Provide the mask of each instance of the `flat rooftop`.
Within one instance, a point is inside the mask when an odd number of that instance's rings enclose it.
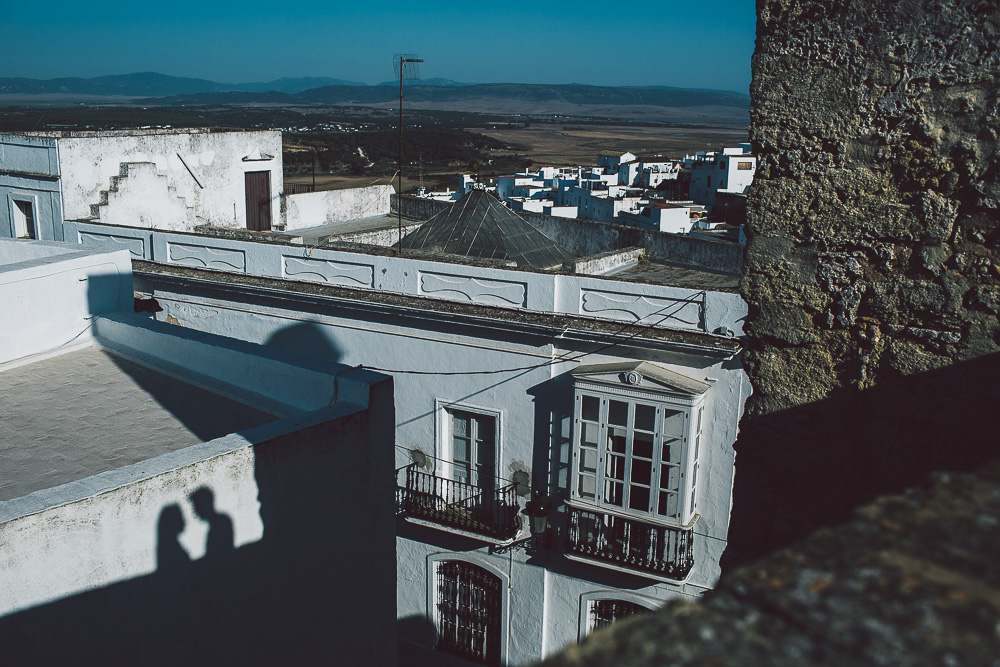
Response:
[[[0,471],[0,502],[111,470],[272,421],[278,417],[138,363],[96,344],[0,372]]]

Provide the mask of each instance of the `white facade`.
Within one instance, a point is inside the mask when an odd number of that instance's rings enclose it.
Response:
[[[715,584],[727,532],[737,426],[749,385],[735,360],[739,347],[731,338],[710,333],[725,330],[739,334],[746,307],[736,294],[558,273],[544,273],[281,244],[190,237],[154,232],[133,247],[164,267],[138,278],[164,309],[158,318],[198,330],[291,347],[351,366],[365,364],[392,374],[396,385],[396,479],[404,495],[404,521],[397,536],[397,601],[402,655],[434,660],[450,614],[461,613],[441,597],[451,584],[480,586],[495,605],[496,624],[484,630],[491,639],[481,649],[508,664],[528,664],[559,650],[588,633],[605,601],[625,601],[650,609],[673,597],[698,597]],[[610,442],[616,428],[625,428],[626,466],[644,466],[638,442],[651,408],[658,423],[682,411],[681,430],[666,425],[648,431],[658,448],[681,437],[663,465],[672,470],[651,479],[649,504],[639,513],[641,491],[630,490],[617,510],[614,498],[590,498],[597,485],[580,486],[592,463],[583,460],[586,395],[605,401],[594,423],[600,442]],[[482,535],[483,521],[454,525],[442,508],[464,507],[469,487],[505,498],[493,506],[494,534]],[[510,543],[530,535],[522,510],[533,491],[551,497],[551,532],[543,544]],[[652,570],[614,562],[615,534],[629,520],[632,535],[660,535],[644,552]],[[171,267],[187,271],[202,265],[231,272],[224,281],[204,273],[197,289]],[[74,233],[96,244],[99,226],[76,224]],[[198,255],[173,253],[170,248],[197,244],[212,245]],[[306,326],[312,335],[282,340],[281,331]],[[249,300],[240,273],[257,274]],[[620,403],[626,406],[626,425],[615,425]],[[282,279],[313,282],[306,291]],[[645,333],[630,326],[636,322],[654,325]],[[237,256],[244,262],[239,273],[231,270]]]
[[[620,214],[619,218],[621,222],[638,226],[647,229],[676,234],[685,234],[691,231],[693,224],[691,217],[691,209],[683,205],[652,203],[642,207],[638,213],[632,213]]]
[[[281,133],[277,131],[248,131],[230,132],[191,129],[185,130],[142,130],[95,132],[38,133],[23,135],[0,135],[0,143],[4,148],[0,170],[38,187],[38,182],[56,180],[62,208],[58,219],[40,221],[40,239],[61,240],[55,229],[64,220],[97,220],[109,224],[147,228],[189,231],[200,225],[268,229],[282,223],[280,202],[283,186]],[[36,170],[40,162],[46,162],[45,172]],[[4,226],[0,224],[0,235],[6,235]]]
[[[722,153],[699,153],[694,156],[685,156],[685,165],[691,172],[689,195],[693,201],[710,206],[715,205],[715,192],[726,192],[745,193],[752,182],[756,167],[756,159],[750,152],[750,144],[740,144],[739,148],[725,148]]]
[[[354,220],[366,217],[390,214],[390,196],[396,193],[393,185],[389,184],[357,188],[341,189],[288,195],[284,195],[285,230],[289,231]]]
[[[577,208],[579,217],[604,222],[618,222],[618,216],[623,212],[638,212],[641,198],[639,192],[623,186],[614,185],[601,189],[596,189],[589,187],[571,186],[562,188],[559,193],[559,203],[563,206],[572,206]],[[591,180],[584,185],[595,183]]]

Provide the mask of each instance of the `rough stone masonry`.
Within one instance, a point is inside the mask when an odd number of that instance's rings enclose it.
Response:
[[[969,467],[989,457],[1000,434],[990,414],[1000,408],[1000,171],[1000,6],[994,1],[960,0],[758,0],[757,41],[753,64],[750,140],[760,161],[749,197],[749,235],[741,291],[750,308],[748,349],[743,359],[754,388],[737,444],[736,485],[728,564],[741,563],[818,526],[846,518],[850,509],[880,493],[893,492],[921,480],[929,470]]]

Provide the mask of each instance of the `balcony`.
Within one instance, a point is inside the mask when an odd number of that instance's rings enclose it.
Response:
[[[685,580],[693,565],[693,525],[684,528],[658,525],[639,520],[596,510],[589,510],[567,505],[569,513],[569,528],[566,547],[568,557],[618,569],[647,574],[659,579],[674,581]]]
[[[508,540],[516,535],[520,526],[518,514],[519,508],[513,484],[495,490],[452,480],[420,471],[415,463],[405,467],[405,485],[399,488],[398,507],[407,518],[425,522],[498,541]]]

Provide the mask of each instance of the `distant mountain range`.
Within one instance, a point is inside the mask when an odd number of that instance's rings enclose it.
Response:
[[[605,111],[629,108],[633,114],[651,114],[678,117],[713,117],[739,122],[748,118],[749,95],[731,91],[677,88],[665,86],[629,87],[596,86],[577,84],[485,84],[465,83],[444,79],[406,81],[406,101],[426,108],[519,113],[538,113],[599,114]],[[193,78],[176,77],[155,73],[138,73],[86,79],[68,78],[42,80],[22,78],[0,78],[0,95],[9,103],[14,95],[27,101],[48,97],[62,99],[143,98],[143,104],[184,105],[238,105],[242,104],[391,106],[398,99],[397,82],[389,81],[374,85],[323,77],[284,78],[269,82],[229,84]]]
[[[0,78],[0,94],[55,95],[98,95],[136,97],[156,97],[205,93],[236,92],[257,92],[262,93],[270,91],[292,94],[315,88],[334,85],[351,86],[368,86],[364,83],[325,77],[282,78],[273,81],[236,84],[219,83],[203,79],[170,76],[157,73],[148,72],[90,78],[61,78],[44,80],[24,78]]]

